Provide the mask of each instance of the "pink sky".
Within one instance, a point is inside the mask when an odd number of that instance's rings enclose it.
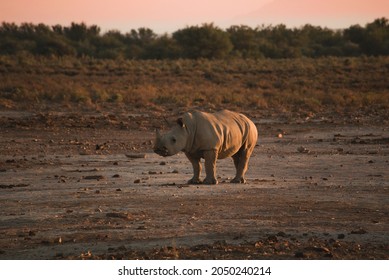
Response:
[[[334,28],[341,28],[348,27],[353,24],[359,24],[363,25],[368,22],[370,22],[379,17],[384,17],[389,18],[389,0],[300,0],[276,0],[269,1],[260,8],[241,19],[250,22],[257,22],[260,18],[266,23],[284,23],[287,25],[300,26],[307,23]]]
[[[72,22],[85,22],[90,25],[97,24],[105,31],[112,29],[118,29],[124,33],[134,28],[143,27],[148,27],[159,33],[172,32],[189,25],[214,22],[218,26],[225,28],[233,24],[248,24],[254,27],[263,23],[270,24],[284,23],[289,26],[297,26],[308,23],[336,28],[347,27],[352,24],[364,24],[378,17],[389,17],[389,0],[260,0],[107,0],[0,0],[0,21],[20,23],[25,22],[68,25]]]

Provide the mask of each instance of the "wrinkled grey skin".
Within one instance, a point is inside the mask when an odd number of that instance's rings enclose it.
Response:
[[[170,131],[162,136],[157,130],[154,152],[164,157],[174,155],[181,151],[183,151],[192,164],[194,173],[193,178],[187,182],[193,184],[217,184],[216,173],[216,160],[226,158],[232,156],[236,170],[236,177],[230,182],[235,183],[246,183],[244,176],[248,167],[249,160],[257,141],[257,129],[253,122],[244,115],[226,110],[224,110],[213,114],[197,111],[185,113],[182,118],[177,119],[177,123]],[[205,165],[206,177],[202,183],[200,177],[202,167],[200,161],[203,157],[205,161]]]

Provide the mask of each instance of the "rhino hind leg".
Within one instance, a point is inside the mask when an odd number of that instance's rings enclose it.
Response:
[[[240,149],[239,152],[232,156],[236,170],[236,174],[235,178],[231,180],[231,183],[246,183],[244,176],[248,168],[248,164],[250,156],[252,152],[252,148],[251,150],[247,149]]]

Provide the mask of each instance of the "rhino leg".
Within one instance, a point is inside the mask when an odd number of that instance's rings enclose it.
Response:
[[[188,184],[201,184],[200,175],[202,167],[201,168],[200,158],[196,158],[186,153],[187,158],[188,158],[192,165],[194,174],[192,178],[188,182]]]
[[[205,184],[218,184],[218,182],[216,178],[216,167],[217,153],[215,150],[211,150],[209,151],[205,151],[204,154],[205,163],[206,177],[204,181],[202,182]]]
[[[234,163],[236,170],[236,174],[235,178],[231,180],[231,183],[246,183],[244,176],[248,168],[248,164],[250,156],[252,152],[252,149],[248,150],[249,149],[241,149],[238,153],[233,156]]]

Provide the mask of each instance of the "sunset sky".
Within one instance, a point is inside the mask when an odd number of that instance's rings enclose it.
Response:
[[[157,33],[170,33],[186,26],[212,22],[219,27],[225,28],[235,24],[246,24],[254,27],[263,24],[278,24],[283,23],[290,27],[300,26],[306,23],[334,28],[343,28],[348,27],[352,24],[358,24],[363,25],[379,17],[389,18],[389,0],[108,0],[0,0],[0,22],[14,22],[18,24],[25,22],[68,25],[72,22],[84,22],[89,25],[96,24],[104,31],[115,29],[125,32],[141,27],[149,27]]]

